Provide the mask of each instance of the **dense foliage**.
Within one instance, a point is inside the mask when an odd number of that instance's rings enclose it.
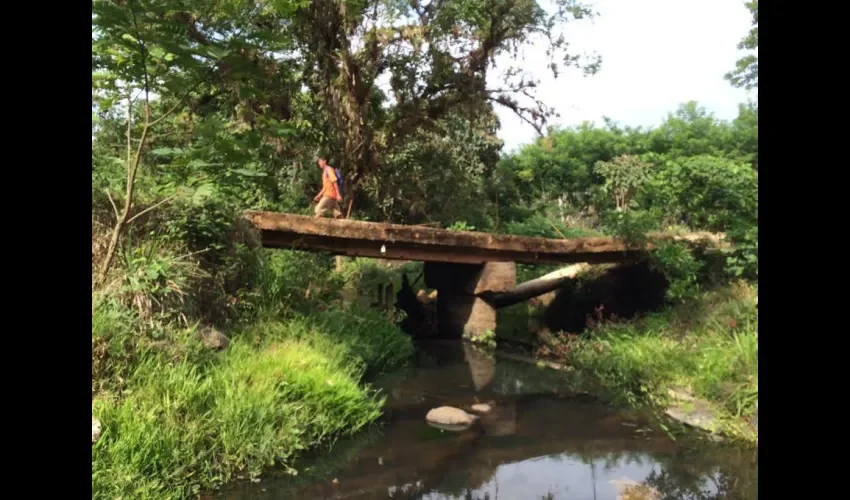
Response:
[[[599,68],[599,58],[580,58],[568,52],[562,31],[594,13],[577,0],[556,0],[550,11],[534,0],[318,0],[94,0],[92,6],[92,412],[104,421],[104,436],[93,448],[93,497],[184,497],[277,461],[289,467],[300,453],[356,431],[375,418],[381,401],[361,383],[371,371],[389,370],[403,363],[413,348],[386,314],[363,308],[346,296],[387,277],[388,272],[364,262],[349,262],[336,271],[329,256],[260,249],[254,232],[239,219],[245,208],[307,214],[321,178],[314,159],[322,154],[345,175],[344,213],[354,218],[559,238],[603,234],[637,238],[651,231],[673,229],[725,232],[735,244],[720,267],[724,277],[758,278],[758,102],[742,104],[735,121],[719,121],[695,102],[684,103],[655,128],[623,127],[612,121],[550,130],[512,155],[503,155],[495,107],[508,108],[542,132],[552,111],[534,96],[535,83],[517,58],[520,46],[547,46],[552,72],[571,68],[591,74]],[[671,298],[695,297],[705,265],[704,257],[672,244],[651,257],[672,281]],[[757,88],[757,56],[746,56],[728,78],[733,84]],[[204,347],[200,333],[223,329],[232,343],[223,353]],[[755,26],[740,46],[757,50],[757,1],[749,3]],[[516,63],[496,82],[493,59],[504,55]]]

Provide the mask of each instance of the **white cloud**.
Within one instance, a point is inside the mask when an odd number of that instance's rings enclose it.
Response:
[[[565,32],[572,51],[580,53],[598,52],[603,58],[601,69],[594,77],[584,77],[574,69],[555,80],[546,66],[545,45],[527,47],[522,57],[523,67],[541,81],[536,96],[562,116],[550,120],[550,124],[565,126],[578,124],[586,120],[601,123],[602,117],[607,116],[625,125],[655,126],[681,103],[694,99],[721,119],[733,119],[737,114],[737,105],[747,100],[747,93],[730,85],[723,77],[743,54],[736,46],[750,29],[751,17],[742,0],[597,0],[593,7],[600,15],[592,21],[578,21],[567,26]],[[537,133],[506,108],[497,107],[502,126],[499,136],[505,141],[506,151],[533,140]],[[494,87],[499,84],[494,79],[490,85]]]

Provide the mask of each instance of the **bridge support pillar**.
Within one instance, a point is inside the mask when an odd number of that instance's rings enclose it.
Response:
[[[470,264],[455,264],[426,262],[425,267],[425,283],[428,288],[437,288],[437,314],[441,336],[456,338],[466,335],[474,338],[480,336],[489,330],[496,332],[496,309],[476,295],[486,292],[503,292],[513,290],[516,286],[516,267],[514,262],[490,262],[478,265]]]

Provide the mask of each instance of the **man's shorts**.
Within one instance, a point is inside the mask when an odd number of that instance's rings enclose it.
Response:
[[[322,198],[317,205],[314,212],[316,216],[323,216],[325,212],[330,211],[332,216],[341,215],[341,209],[340,205],[338,201],[332,198],[328,197],[322,197]]]

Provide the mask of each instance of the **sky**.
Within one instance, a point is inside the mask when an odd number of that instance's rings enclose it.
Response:
[[[723,77],[745,53],[737,49],[737,44],[749,31],[752,19],[742,0],[589,0],[598,16],[590,21],[579,21],[568,24],[564,31],[572,51],[578,53],[596,52],[602,56],[601,70],[592,76],[585,77],[575,70],[562,74],[556,81],[546,67],[545,44],[537,44],[524,48],[522,67],[540,81],[536,96],[562,116],[549,120],[549,125],[569,126],[592,120],[601,126],[604,115],[624,125],[656,126],[682,103],[695,100],[720,119],[732,119],[737,116],[738,104],[747,101],[748,92],[733,87]],[[496,106],[501,124],[500,138],[505,142],[505,153],[538,137],[536,131],[506,108]],[[494,79],[489,86],[497,86]]]

